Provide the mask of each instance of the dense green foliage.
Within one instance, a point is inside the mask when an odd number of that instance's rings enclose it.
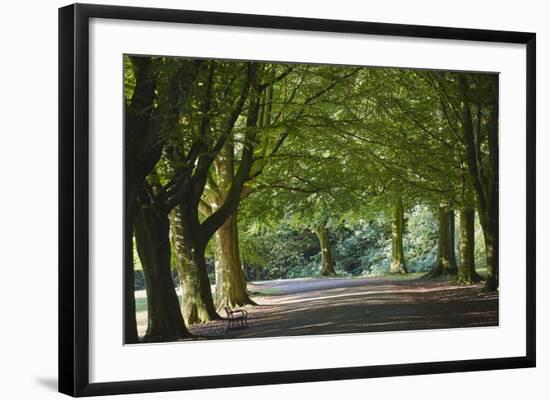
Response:
[[[251,279],[259,280],[280,279],[318,276],[321,264],[321,256],[319,244],[314,234],[309,229],[295,228],[285,223],[269,229],[244,231],[241,236],[241,247],[244,265]],[[331,243],[338,275],[351,277],[388,274],[390,268],[391,250],[391,230],[386,218],[382,214],[379,218],[368,221],[361,220],[352,225],[343,224],[331,232]],[[437,220],[429,207],[418,205],[405,214],[406,226],[404,237],[405,254],[410,272],[427,272],[433,268],[437,253]],[[478,221],[476,233],[476,266],[483,269],[485,261],[482,231]],[[455,246],[458,255],[458,242]]]

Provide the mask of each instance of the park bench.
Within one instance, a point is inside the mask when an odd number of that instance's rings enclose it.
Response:
[[[227,323],[226,332],[232,329],[243,329],[247,327],[247,320],[248,314],[246,310],[239,309],[237,310],[231,310],[228,306],[224,307],[227,317],[228,325]]]

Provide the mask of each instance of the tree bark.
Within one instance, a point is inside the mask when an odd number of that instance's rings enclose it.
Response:
[[[228,307],[242,306],[248,304],[255,305],[248,295],[245,275],[242,266],[240,255],[237,219],[238,208],[232,213],[216,232],[216,286],[215,303],[218,310]],[[220,205],[224,203],[228,195],[235,176],[234,159],[234,146],[233,142],[227,142],[215,163],[217,182],[211,185],[216,187],[211,189],[211,197],[215,201],[210,204],[214,213]]]
[[[183,292],[182,310],[185,321],[189,324],[204,322],[220,318],[215,309],[206,266],[205,249],[208,242],[218,229],[237,208],[243,186],[253,162],[253,147],[256,135],[259,103],[258,99],[255,63],[248,63],[245,82],[243,84],[239,98],[232,107],[230,114],[222,131],[210,149],[201,139],[195,142],[188,153],[194,157],[187,156],[187,167],[192,167],[181,173],[179,181],[187,181],[187,185],[171,198],[170,208],[174,208],[172,216],[172,235],[177,258],[177,266]],[[234,180],[222,205],[201,223],[199,219],[199,212],[201,197],[204,192],[212,165],[222,149],[229,139],[235,123],[241,113],[247,97],[249,103],[241,162]],[[207,86],[207,95],[202,105],[202,118],[199,128],[203,135],[212,129],[210,108],[212,98],[214,67],[210,64]]]
[[[182,316],[170,269],[170,256],[169,221],[166,215],[151,205],[141,205],[136,216],[135,223],[136,245],[143,269],[146,284],[148,311],[148,326],[143,342],[173,341],[191,336],[186,328]]]
[[[172,198],[174,210],[172,217],[173,238],[177,259],[178,272],[182,282],[183,298],[183,315],[188,324],[204,322],[220,318],[215,309],[206,266],[205,249],[208,242],[227,219],[238,207],[243,186],[249,175],[254,159],[254,147],[256,139],[259,103],[259,91],[256,75],[257,64],[248,62],[245,81],[238,99],[232,107],[231,112],[221,133],[211,148],[201,141],[194,142],[189,153],[194,155],[192,159],[187,158],[187,166],[192,166],[180,179],[187,178],[187,185]],[[249,99],[241,162],[222,204],[201,223],[199,217],[201,199],[206,187],[212,165],[230,138],[234,125],[240,114],[247,98]],[[210,107],[214,68],[210,64],[207,88],[208,95],[202,105],[202,119],[199,130],[204,134],[212,129]]]
[[[255,304],[249,297],[247,290],[239,252],[237,217],[237,211],[228,218],[228,220],[217,230],[216,237],[217,277],[221,281],[216,284],[216,304],[218,311],[226,306],[231,308],[248,304]]]
[[[138,194],[147,175],[153,170],[155,165],[160,158],[165,141],[160,137],[161,130],[177,123],[179,116],[179,106],[186,97],[198,73],[202,60],[182,61],[177,68],[172,71],[172,78],[183,77],[181,85],[170,87],[170,93],[159,94],[159,89],[157,85],[157,77],[158,67],[151,57],[128,56],[133,67],[135,80],[135,87],[129,104],[125,104],[125,125],[124,138],[125,144],[124,165],[125,189],[124,193],[125,210],[124,307],[124,339],[127,344],[138,342],[135,305],[134,286],[133,243],[134,216]],[[167,114],[170,118],[160,118],[160,114]]]
[[[399,198],[394,205],[392,227],[392,258],[390,270],[391,273],[397,273],[404,274],[408,273],[406,265],[403,247],[404,215],[403,203],[401,198]]]
[[[487,228],[483,230],[486,250],[487,266],[487,276],[485,286],[485,290],[490,292],[498,290],[499,284],[498,276],[499,272],[499,249],[498,226],[498,221],[493,221]]]
[[[449,251],[450,271],[454,274],[458,273],[458,268],[455,247],[455,211],[452,207],[451,203],[449,203],[449,218],[448,216],[449,222]]]
[[[475,228],[474,224],[475,220],[475,210],[471,207],[463,207],[460,211],[460,258],[458,274],[458,283],[470,284],[481,281],[481,277],[475,272],[475,258],[474,254],[475,246]]]
[[[137,328],[135,300],[133,250],[133,218],[127,216],[125,220],[124,255],[124,344],[134,344],[139,342]]]
[[[438,252],[435,266],[432,270],[426,277],[431,278],[448,275],[457,275],[456,260],[453,265],[452,259],[451,248],[454,248],[454,243],[451,243],[451,237],[450,232],[451,223],[450,204],[447,202],[440,204],[438,210],[439,229]],[[451,215],[454,221],[454,214]]]
[[[498,139],[498,115],[499,111],[498,98],[498,78],[495,74],[492,78],[496,84],[496,100],[490,112],[488,124],[488,140],[490,169],[488,191],[488,223],[485,238],[487,257],[487,278],[485,286],[485,290],[490,292],[495,291],[499,288],[499,210],[498,187],[499,168]]]
[[[258,264],[255,268],[255,280],[258,281],[262,279],[261,270],[261,268]]]
[[[137,194],[143,180],[150,170],[148,161],[156,158],[161,153],[153,152],[146,154],[152,149],[144,138],[155,135],[156,131],[150,129],[150,122],[153,102],[155,97],[154,91],[156,84],[150,59],[137,57],[132,59],[136,84],[130,104],[125,107],[125,187],[124,200],[125,204],[124,275],[124,339],[126,344],[132,344],[138,342],[134,288],[133,239],[134,216]],[[144,114],[143,110],[148,110]]]
[[[332,276],[336,275],[334,268],[334,266],[331,249],[330,247],[329,232],[325,225],[314,227],[314,231],[317,236],[319,240],[321,251],[322,259],[321,276]]]
[[[494,74],[488,77],[490,86],[488,91],[490,98],[484,105],[490,111],[486,122],[487,127],[486,131],[487,135],[488,163],[484,162],[481,150],[482,135],[481,112],[478,116],[478,123],[474,129],[471,105],[469,95],[469,82],[466,76],[459,76],[459,86],[462,100],[463,124],[463,133],[466,150],[469,175],[474,189],[477,209],[483,231],[487,258],[487,277],[485,285],[485,291],[496,291],[499,286],[498,276],[499,272],[499,223],[498,218],[499,214],[498,193],[499,161],[498,148],[498,115],[499,111],[498,102],[498,75]],[[479,111],[481,105],[477,105]]]
[[[207,269],[205,255],[205,244],[201,235],[200,224],[198,220],[197,212],[186,204],[182,203],[171,212],[171,223],[172,235],[183,296],[182,303],[182,310],[185,321],[188,325],[220,319],[215,309]]]

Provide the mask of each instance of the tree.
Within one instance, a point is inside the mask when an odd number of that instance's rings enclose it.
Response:
[[[219,310],[226,306],[231,308],[248,304],[255,304],[249,297],[242,268],[239,247],[238,221],[237,216],[238,210],[237,208],[216,231],[214,244],[215,248],[215,256],[216,288],[214,300],[216,308]],[[235,177],[235,147],[233,141],[227,141],[214,164],[214,173],[209,174],[201,200],[200,207],[201,214],[206,218],[210,216],[224,203]]]
[[[334,264],[332,254],[330,242],[329,231],[326,224],[321,224],[313,226],[312,230],[316,235],[319,241],[321,251],[322,259],[322,264],[320,274],[323,276],[332,276],[336,275],[334,268]]]
[[[216,285],[215,300],[217,308],[241,306],[248,304],[255,305],[248,293],[245,275],[241,259],[238,224],[238,206],[234,212],[218,230],[216,234]],[[282,92],[274,89],[276,85],[280,87],[286,85],[285,81],[295,68],[291,66],[284,66],[273,64],[267,64],[258,72],[263,74],[260,85],[261,93],[257,120],[258,132],[254,149],[253,165],[258,165],[255,170],[251,170],[245,184],[249,183],[261,174],[268,157],[275,155],[289,134],[284,130],[270,130],[274,100],[274,92]],[[205,217],[213,213],[227,196],[235,178],[236,165],[242,163],[235,158],[235,145],[240,145],[235,135],[233,142],[229,141],[215,163],[215,174],[209,175],[202,200]],[[242,189],[240,200],[249,195],[251,191],[250,186]],[[285,106],[286,99],[282,98],[280,102],[277,119],[282,116],[281,108]]]
[[[439,234],[438,238],[438,252],[436,262],[434,267],[427,277],[437,277],[443,275],[457,275],[457,266],[454,251],[454,212],[453,212],[449,201],[445,202],[441,202],[438,207]]]
[[[184,325],[219,319],[218,309],[254,303],[248,295],[243,264],[254,258],[257,268],[262,259],[249,250],[250,233],[268,229],[279,232],[281,241],[304,237],[302,250],[287,254],[308,266],[296,268],[302,274],[347,274],[356,267],[343,267],[338,240],[358,226],[364,233],[353,234],[361,244],[372,242],[384,247],[383,269],[406,274],[410,265],[404,251],[410,256],[410,219],[405,230],[405,215],[410,217],[418,205],[437,205],[438,229],[433,216],[425,212],[430,232],[428,248],[430,257],[435,257],[435,231],[438,231],[439,252],[430,276],[457,274],[455,250],[455,211],[460,211],[460,281],[475,281],[472,211],[474,200],[484,232],[490,267],[489,282],[498,276],[498,261],[493,252],[498,243],[495,232],[495,190],[496,109],[493,85],[487,75],[380,68],[364,68],[204,60],[149,58],[150,67],[141,59],[129,69],[126,100],[134,133],[149,125],[130,145],[127,164],[144,166],[126,193],[133,199],[126,241],[135,233],[137,249],[144,270],[150,313],[146,339],[175,338],[188,335]],[[171,242],[183,295],[181,313],[170,274]],[[216,291],[213,297],[206,264],[212,253],[216,260]],[[277,260],[278,273],[266,270],[264,277],[283,277],[289,270]],[[376,242],[363,236],[365,232],[375,232]],[[376,260],[370,256],[355,264]],[[141,136],[149,142],[138,147]]]
[[[395,203],[393,215],[392,228],[392,258],[390,272],[395,273],[408,273],[405,260],[403,248],[404,215],[403,202],[400,196]]]
[[[172,130],[182,103],[186,101],[191,84],[195,78],[199,61],[190,61],[186,63],[178,63],[171,59],[132,56],[125,56],[125,186],[125,292],[124,310],[125,322],[125,343],[134,343],[138,341],[135,313],[133,250],[133,236],[138,194],[142,190],[142,186],[147,175],[152,172],[161,155],[166,133]],[[151,275],[149,285],[155,285],[153,280],[157,276]],[[179,83],[174,85],[165,85],[175,80]]]
[[[216,296],[216,304],[218,308],[227,307],[231,308],[248,304],[255,305],[256,303],[250,299],[246,285],[240,254],[239,243],[239,238],[237,222],[237,215],[235,211],[218,230],[216,236],[216,257],[218,265],[216,267],[217,271]]]
[[[242,189],[252,167],[254,145],[256,140],[260,93],[261,89],[257,77],[257,65],[253,63],[239,65],[235,75],[229,79],[230,84],[240,79],[241,86],[234,85],[230,88],[226,87],[227,76],[220,73],[214,81],[215,63],[211,62],[206,94],[203,100],[199,126],[199,139],[192,146],[197,150],[196,167],[185,179],[189,182],[185,192],[173,215],[174,237],[175,248],[178,258],[178,268],[182,277],[183,307],[184,318],[188,324],[203,322],[219,318],[215,308],[206,269],[205,252],[208,242],[216,232],[235,211],[238,206]],[[206,186],[212,165],[231,137],[234,127],[246,101],[248,105],[245,122],[241,162],[222,204],[201,222],[200,218],[201,198]],[[240,90],[234,94],[233,108],[224,113],[219,110],[227,105],[220,100],[226,100],[223,95],[236,87]],[[208,134],[217,133],[209,148],[203,139]]]
[[[166,341],[173,341],[191,336],[183,320],[171,273],[170,264],[169,220],[166,213],[153,202],[151,194],[146,191],[144,186],[144,191],[140,194],[139,199],[140,206],[135,217],[135,233],[137,249],[143,268],[147,292],[148,320],[148,326],[144,338],[145,342]],[[149,191],[153,190],[149,186]]]
[[[458,283],[471,284],[480,281],[481,277],[476,273],[475,266],[474,249],[475,243],[474,232],[475,210],[472,208],[465,207],[460,210],[460,261],[458,275]]]
[[[456,170],[462,172],[463,179],[473,189],[476,207],[482,228],[486,251],[487,276],[485,291],[495,291],[498,287],[498,74],[454,73],[430,73],[433,85],[437,92],[448,127],[459,140],[460,163]]]
[[[462,103],[463,123],[462,127],[466,147],[468,171],[475,193],[477,208],[483,230],[486,248],[487,260],[487,278],[485,286],[486,291],[494,291],[498,289],[499,250],[498,187],[498,75],[494,74],[476,75],[459,75],[460,96]],[[472,106],[472,101],[477,101],[477,114],[473,117]]]
[[[334,202],[336,198],[334,192],[338,190],[331,177],[336,174],[327,174],[321,163],[326,159],[334,159],[330,154],[333,147],[325,134],[330,125],[329,117],[337,103],[334,94],[337,88],[344,87],[352,81],[358,70],[354,68],[347,68],[327,74],[326,69],[310,66],[300,68],[294,68],[293,75],[279,85],[268,85],[264,97],[264,106],[261,113],[260,126],[270,131],[276,131],[278,135],[263,137],[264,141],[259,143],[255,159],[256,163],[246,188],[246,199],[253,194],[253,198],[260,200],[264,206],[277,199],[271,195],[285,193],[281,200],[288,204],[290,198],[294,199],[292,210],[286,210],[286,218],[295,223],[307,227],[317,234],[322,252],[322,260],[321,275],[335,275],[328,234],[330,215],[328,202]],[[324,203],[325,209],[317,207],[317,211],[325,210],[326,213],[316,215],[304,213],[311,204]],[[296,172],[294,167],[298,164],[301,170],[307,170],[311,178],[307,178]],[[270,70],[272,77],[284,76],[284,73],[275,76],[276,66],[272,66]],[[327,126],[318,125],[318,119],[327,122]],[[279,152],[284,142],[285,151]],[[322,173],[319,177],[315,175],[315,171]],[[292,218],[292,213],[302,217]],[[277,104],[277,108],[273,109],[272,104]],[[316,142],[308,146],[309,141]],[[345,92],[338,92],[340,97]],[[289,95],[285,95],[288,89]],[[273,79],[278,82],[278,78]]]
[[[218,229],[215,242],[216,252],[216,280],[215,303],[218,310],[227,307],[231,308],[248,304],[255,305],[248,294],[246,279],[241,262],[238,227],[238,207]],[[235,156],[236,150],[234,145],[239,145],[237,135],[233,135],[232,139],[227,141],[219,156],[214,163],[214,168],[208,176],[200,207],[203,215],[207,218],[223,204],[235,179],[236,164],[242,160],[237,161]],[[262,93],[258,111],[257,124],[259,131],[270,125],[273,96],[273,87],[276,81],[283,80],[292,69],[287,67],[285,71],[277,77],[275,73],[276,65],[267,65],[262,71],[270,71],[265,88]],[[269,137],[265,132],[260,132],[254,145],[255,149],[262,148],[262,142],[268,141]],[[248,176],[247,181],[252,177]]]

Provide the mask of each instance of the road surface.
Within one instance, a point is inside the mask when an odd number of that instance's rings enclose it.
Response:
[[[249,313],[249,328],[224,333],[225,321],[190,326],[191,332],[203,338],[241,338],[325,334],[431,329],[490,326],[498,325],[498,294],[486,294],[481,291],[483,285],[461,286],[455,285],[445,280],[395,280],[370,278],[352,279],[319,279],[281,280],[251,283],[249,289],[257,306],[246,306]]]

